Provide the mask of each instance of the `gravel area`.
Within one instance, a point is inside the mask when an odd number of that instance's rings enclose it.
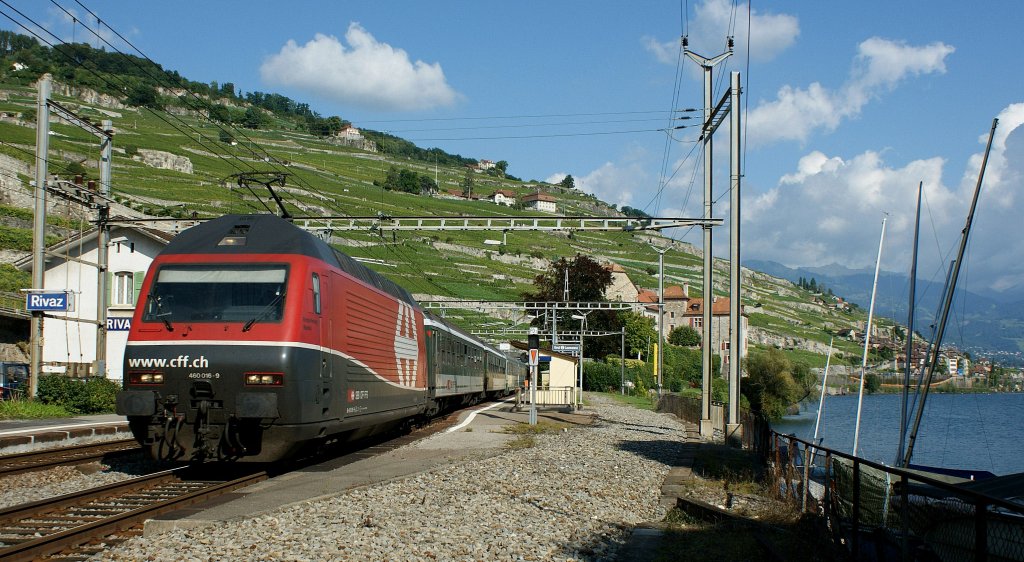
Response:
[[[497,456],[448,466],[406,478],[294,505],[247,519],[129,540],[97,556],[104,560],[391,560],[613,560],[636,524],[663,519],[666,509],[659,505],[663,480],[684,441],[683,426],[670,416],[618,405],[602,397],[588,397],[598,416],[595,424],[537,436],[534,447],[507,450]]]
[[[75,466],[61,466],[50,469],[5,476],[0,480],[0,508],[46,499],[133,478],[157,470],[151,463],[142,459],[141,454],[123,459],[119,459],[108,464],[93,462]]]

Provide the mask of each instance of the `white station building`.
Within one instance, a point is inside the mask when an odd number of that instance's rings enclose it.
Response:
[[[47,248],[44,277],[44,291],[48,294],[66,294],[67,310],[48,310],[43,321],[43,344],[42,369],[44,373],[63,373],[76,377],[95,376],[96,348],[98,309],[98,231],[93,229]],[[156,255],[168,244],[173,234],[141,227],[115,226],[111,228],[108,252],[108,289],[106,364],[106,377],[118,381],[122,380],[124,352],[131,320],[145,274]],[[31,255],[13,264],[20,269],[31,270]]]

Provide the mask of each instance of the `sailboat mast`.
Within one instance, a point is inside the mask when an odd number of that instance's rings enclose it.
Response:
[[[912,255],[912,261],[910,273],[910,285],[908,303],[908,315],[905,360],[904,383],[903,381],[900,421],[900,433],[899,444],[896,456],[896,463],[898,465],[905,446],[907,426],[907,413],[913,349],[913,341],[915,313],[915,296],[919,239],[919,234],[921,203],[923,188],[923,181],[919,183],[915,224],[915,232]]]
[[[980,192],[996,128],[998,123],[998,119],[993,119],[970,208],[962,234],[958,252],[943,305],[942,314],[931,352],[931,360],[928,366],[928,373],[922,391],[906,451],[902,464],[903,468],[909,466],[917,436],[930,385],[934,374],[948,317],[955,291],[960,268],[962,263]]]
[[[821,418],[822,417],[824,400],[827,384],[827,380],[832,352],[833,348],[834,338],[830,338],[830,343],[829,350],[827,355],[826,364],[821,385],[822,387],[819,401],[819,405],[812,442],[817,443]]]
[[[876,292],[880,266],[880,262],[884,240],[887,216],[884,216],[882,222],[881,233],[872,289],[872,294],[869,307],[869,311],[865,333],[865,342],[862,362],[862,366],[858,396],[858,404],[855,428],[854,442],[852,453],[856,457],[859,443],[859,434],[863,400],[863,394],[866,375],[866,368],[869,346]]]

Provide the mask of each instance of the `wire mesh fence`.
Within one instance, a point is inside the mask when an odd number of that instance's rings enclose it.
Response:
[[[977,481],[952,477],[932,471],[889,467],[774,431],[763,417],[743,409],[741,413],[742,446],[760,455],[768,468],[769,489],[808,512],[823,518],[836,544],[843,546],[853,560],[962,561],[1024,561],[1024,473]],[[672,413],[681,419],[695,423],[701,422],[703,412],[699,399],[670,394],[660,398],[658,410]],[[722,408],[711,408],[711,415],[724,415]]]
[[[889,467],[816,445],[798,438],[772,432],[766,448],[760,449],[770,469],[770,476],[780,497],[799,503],[803,509],[823,516],[835,542],[846,547],[853,559],[943,561],[1024,561],[1024,505],[1019,498],[1006,498],[992,491],[1020,489],[1021,476],[1011,476],[980,482],[955,478],[927,471]]]

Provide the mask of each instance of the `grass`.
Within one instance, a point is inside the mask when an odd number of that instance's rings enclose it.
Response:
[[[541,420],[536,425],[522,424],[513,424],[506,426],[502,432],[516,436],[506,444],[506,447],[512,450],[519,450],[533,447],[536,443],[536,436],[546,434],[558,433],[566,430],[569,426],[563,423],[553,422]]]
[[[0,420],[21,419],[40,419],[68,417],[72,415],[63,407],[56,405],[43,404],[38,402],[20,399],[0,401]]]
[[[667,561],[705,558],[711,551],[721,560],[753,560],[765,558],[791,560],[811,560],[832,559],[833,548],[816,517],[801,514],[795,505],[774,498],[763,484],[762,467],[751,452],[722,446],[703,446],[694,459],[694,478],[688,482],[679,505],[668,513],[660,525],[664,533],[655,561]],[[697,507],[700,503],[728,507],[716,510]]]
[[[656,408],[656,403],[647,397],[645,396],[622,395],[618,393],[595,393],[609,397],[620,403],[632,406],[641,409],[654,411]]]

